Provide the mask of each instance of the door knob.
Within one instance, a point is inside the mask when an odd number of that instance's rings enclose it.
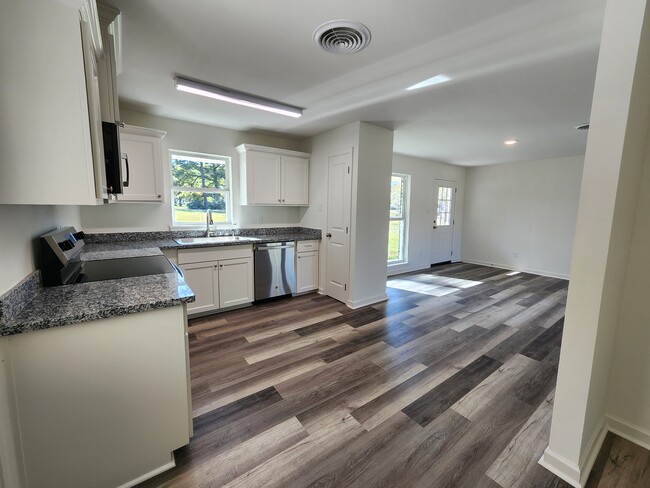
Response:
[[[333,235],[331,233],[327,233],[326,236],[327,237],[329,238]]]

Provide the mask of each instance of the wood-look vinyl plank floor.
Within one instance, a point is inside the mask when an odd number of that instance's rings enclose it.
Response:
[[[568,281],[465,263],[449,263],[391,278],[387,285],[388,301],[352,311],[329,297],[314,294],[265,302],[255,306],[189,321],[194,433],[191,443],[175,452],[176,467],[142,483],[139,487],[179,487],[184,488],[249,487],[368,487],[567,488],[567,484],[536,463],[548,441]],[[589,488],[649,486],[650,453],[609,435],[590,479]]]

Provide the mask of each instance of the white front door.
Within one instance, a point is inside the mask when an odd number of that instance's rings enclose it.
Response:
[[[454,220],[454,212],[456,192],[456,182],[452,181],[435,179],[434,184],[433,207],[432,238],[432,242],[430,263],[435,264],[452,260],[452,255]]]
[[[346,304],[349,292],[348,288],[350,272],[350,232],[352,164],[352,148],[343,152],[328,157],[328,192],[327,215],[327,227],[325,236],[327,249],[326,272],[326,294]]]

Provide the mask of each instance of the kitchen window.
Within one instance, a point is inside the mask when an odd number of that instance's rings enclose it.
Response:
[[[405,263],[407,259],[406,247],[408,223],[408,191],[410,184],[410,179],[409,175],[393,174],[391,178],[390,195],[389,241],[388,242],[388,265],[395,264]]]
[[[204,226],[206,221],[205,214],[208,209],[212,211],[212,217],[215,224],[232,222],[230,182],[230,166],[231,162],[230,157],[181,151],[171,151],[172,187],[172,217],[174,226]]]

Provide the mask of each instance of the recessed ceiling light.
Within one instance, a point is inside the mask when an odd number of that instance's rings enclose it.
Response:
[[[405,89],[408,90],[414,90],[434,85],[443,83],[451,80],[450,77],[443,74],[440,74],[422,81],[415,84]]]
[[[507,145],[513,145],[518,143],[518,140],[512,139],[510,140],[508,140],[504,141],[504,144]]]
[[[291,117],[297,118],[302,116],[303,109],[264,98],[258,96],[211,84],[188,79],[178,76],[175,79],[175,85],[177,90],[227,102],[271,112]]]

